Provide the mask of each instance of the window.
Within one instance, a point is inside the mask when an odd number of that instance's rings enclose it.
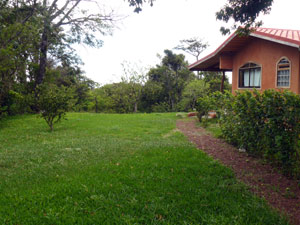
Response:
[[[254,63],[247,63],[239,69],[239,88],[260,88],[261,86],[261,67],[258,65]]]
[[[289,87],[290,85],[290,63],[288,59],[287,58],[283,58],[278,62],[277,69],[277,87]]]

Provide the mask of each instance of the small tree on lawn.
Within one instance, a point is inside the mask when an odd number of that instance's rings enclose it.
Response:
[[[50,128],[50,131],[53,131],[53,125],[56,123],[60,122],[65,116],[67,111],[71,108],[72,104],[72,90],[63,86],[59,87],[54,84],[44,84],[39,87],[39,95],[38,104],[41,111],[41,112],[40,116],[45,119]]]

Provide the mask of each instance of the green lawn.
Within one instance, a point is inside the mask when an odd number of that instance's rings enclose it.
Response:
[[[212,135],[217,138],[221,138],[222,136],[221,128],[220,127],[218,123],[216,118],[212,119],[211,119],[207,121],[207,126],[205,127],[205,131],[206,130]],[[202,125],[198,123],[198,126],[200,126]]]
[[[94,114],[74,114],[68,114],[68,119],[55,127],[54,132],[50,133],[44,121],[36,116],[19,116],[0,122],[0,224],[219,224],[288,224],[285,220],[267,206],[264,201],[252,195],[243,184],[237,182],[231,170],[221,165],[197,149],[180,133],[175,131],[176,114],[154,114],[120,115]]]

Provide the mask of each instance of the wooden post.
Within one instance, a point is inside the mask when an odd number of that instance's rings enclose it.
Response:
[[[225,71],[222,71],[223,73],[221,84],[220,90],[222,94],[223,92],[224,94],[224,87],[225,75]]]

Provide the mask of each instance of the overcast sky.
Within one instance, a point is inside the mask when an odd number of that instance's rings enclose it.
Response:
[[[103,47],[96,49],[81,46],[76,48],[78,53],[85,65],[81,67],[85,71],[86,76],[101,84],[121,81],[119,80],[123,73],[121,64],[125,61],[144,67],[155,66],[159,61],[157,54],[163,55],[164,49],[171,49],[179,44],[179,40],[186,39],[193,37],[200,37],[209,43],[210,47],[199,57],[203,57],[216,49],[226,38],[226,36],[222,36],[219,29],[224,24],[220,21],[216,21],[215,14],[226,2],[226,0],[156,0],[153,7],[144,5],[142,12],[138,14],[133,13],[133,9],[128,6],[127,0],[107,0],[106,4],[120,14],[128,16],[119,23],[112,36],[103,37],[104,43]],[[275,0],[270,14],[261,17],[264,23],[263,27],[270,28],[295,29],[300,31],[300,18],[299,14],[300,0]],[[193,63],[196,58],[186,55],[189,63]]]

